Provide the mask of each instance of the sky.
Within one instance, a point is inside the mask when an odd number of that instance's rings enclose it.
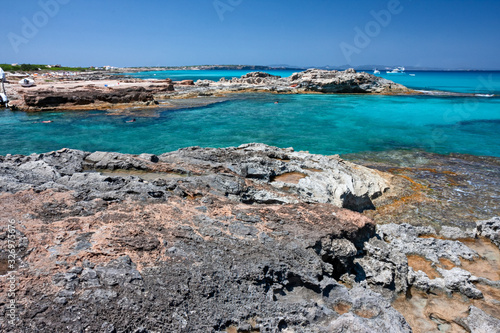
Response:
[[[500,18],[500,1],[496,0],[309,0],[138,0],[2,0],[2,31],[0,35],[0,63],[61,64],[65,66],[172,66],[214,64],[231,64],[312,66],[371,65],[412,66],[455,69],[500,69]]]

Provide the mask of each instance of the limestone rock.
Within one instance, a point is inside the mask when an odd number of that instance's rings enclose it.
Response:
[[[474,306],[470,306],[469,310],[469,314],[462,322],[469,332],[474,333],[481,333],[500,332],[500,320],[493,317],[487,314],[480,309]]]
[[[310,69],[303,72],[293,74],[290,81],[307,91],[314,91],[328,93],[402,93],[409,90],[405,87],[388,80],[364,72],[358,73],[352,69],[341,72],[315,69]]]
[[[489,220],[479,221],[476,224],[476,226],[478,235],[489,238],[496,246],[500,248],[500,217],[495,217]]]

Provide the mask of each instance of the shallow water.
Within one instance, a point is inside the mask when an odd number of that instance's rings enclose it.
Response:
[[[267,144],[324,154],[337,154],[398,149],[421,149],[432,152],[443,153],[453,152],[480,155],[500,156],[500,98],[412,96],[334,95],[297,95],[243,94],[233,100],[201,107],[172,110],[168,109],[149,111],[148,117],[140,117],[140,113],[112,114],[105,111],[84,111],[29,113],[0,110],[0,154],[15,153],[29,154],[55,150],[65,147],[92,151],[99,150],[129,153],[161,153],[193,145],[216,147],[236,146],[247,142],[262,142]],[[132,118],[137,118],[136,122],[126,123]],[[52,123],[41,123],[42,120],[52,120]]]
[[[169,78],[175,81],[186,80],[193,80],[195,81],[199,79],[203,80],[205,79],[214,81],[218,81],[222,78],[230,79],[234,77],[240,77],[250,72],[253,72],[257,70],[170,70],[166,71],[152,71],[132,73],[124,73],[125,75],[142,79],[164,79]],[[291,76],[294,73],[300,70],[274,70],[264,72],[274,75],[285,77]]]

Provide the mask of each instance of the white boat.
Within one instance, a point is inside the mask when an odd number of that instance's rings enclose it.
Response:
[[[380,74],[380,71],[376,69],[374,69],[373,74],[375,75]]]
[[[391,71],[386,71],[387,74],[396,74],[400,75],[405,74],[405,68],[401,66],[396,68],[395,68]]]
[[[415,74],[408,74],[411,76],[415,76]]]
[[[34,80],[29,78],[24,78],[26,79],[21,79],[19,82],[20,85],[24,87],[30,87],[34,85],[35,84]]]

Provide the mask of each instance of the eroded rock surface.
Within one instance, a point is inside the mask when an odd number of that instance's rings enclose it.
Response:
[[[500,287],[492,275],[481,276],[465,264],[483,255],[457,239],[488,236],[495,223],[479,223],[476,230],[445,229],[438,234],[433,228],[391,224],[376,227],[373,220],[357,212],[373,207],[373,200],[384,197],[390,185],[387,175],[345,161],[336,156],[328,157],[258,144],[248,144],[236,148],[214,149],[193,147],[157,156],[149,154],[133,155],[103,152],[92,153],[66,149],[51,153],[0,157],[0,217],[2,221],[15,220],[18,259],[15,273],[7,266],[7,226],[0,226],[0,275],[15,274],[19,283],[16,307],[19,320],[15,326],[3,321],[0,330],[18,332],[98,332],[412,332],[408,321],[390,303],[413,290],[463,297],[485,314],[472,310],[469,319],[454,320],[461,327],[486,327],[495,321],[496,313],[489,308],[496,300],[488,294]],[[418,268],[412,255],[419,256],[436,271],[436,277]],[[5,288],[0,290],[0,303],[5,306],[10,300]],[[475,326],[471,323],[476,317],[484,318]],[[0,315],[5,316],[8,310],[3,306]],[[443,266],[444,259],[454,266]],[[441,239],[450,234],[453,239]]]
[[[489,220],[478,221],[477,224],[477,228],[476,226],[478,232],[481,236],[489,238],[496,246],[500,248],[500,217],[495,217]]]
[[[42,190],[52,188],[76,191],[76,195],[89,199],[100,198],[108,201],[129,198],[154,198],[162,200],[170,196],[172,192],[190,196],[212,191],[244,203],[327,203],[357,211],[373,208],[372,200],[382,195],[390,186],[377,172],[345,161],[336,156],[330,157],[305,153],[258,144],[247,144],[237,148],[215,149],[192,147],[159,156],[145,155],[135,156],[117,153],[97,152],[91,153],[66,149],[51,153],[26,156],[8,156],[1,158],[0,190],[11,192],[29,189]]]

